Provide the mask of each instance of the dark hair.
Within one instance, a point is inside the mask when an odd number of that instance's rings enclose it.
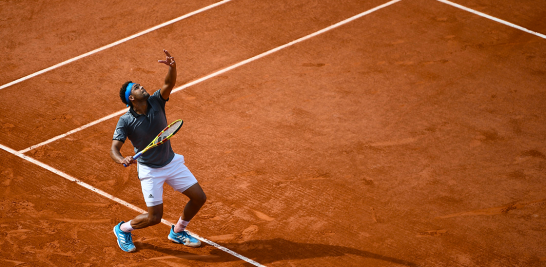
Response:
[[[128,81],[124,83],[120,89],[120,95],[121,101],[125,104],[130,106],[131,108],[132,106],[132,104],[130,100],[128,103],[125,97],[125,94],[127,86],[130,83],[132,83],[132,81]]]

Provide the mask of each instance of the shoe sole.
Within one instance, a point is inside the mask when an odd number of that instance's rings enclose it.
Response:
[[[193,244],[189,243],[191,244],[187,245],[183,243],[178,242],[177,240],[172,238],[169,236],[168,235],[168,239],[175,243],[180,244],[182,244],[189,247],[199,247],[201,246],[201,242],[198,240],[199,243]]]
[[[136,250],[136,246],[134,249],[127,251],[123,250],[121,247],[116,231],[114,226],[113,230],[114,234],[115,234],[118,245],[118,246],[122,251],[127,252],[133,252]]]

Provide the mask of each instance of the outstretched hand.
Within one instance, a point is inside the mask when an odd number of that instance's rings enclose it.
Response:
[[[172,67],[175,67],[176,65],[176,63],[174,59],[167,50],[163,50],[166,55],[166,60],[158,60],[159,63],[162,63]]]

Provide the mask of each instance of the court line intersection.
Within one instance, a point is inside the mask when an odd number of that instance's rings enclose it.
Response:
[[[16,151],[6,146],[0,144],[0,149],[4,150],[18,157],[30,162],[88,189],[116,202],[141,213],[146,212],[142,209],[79,180],[61,171],[28,156],[24,155],[28,151],[55,141],[104,121],[125,113],[128,109],[123,109],[73,130],[22,150]],[[313,37],[338,27],[361,17],[403,0],[393,0],[330,26],[321,30],[305,36],[286,44],[267,51],[263,53],[235,64],[191,82],[175,88],[172,93],[179,91],[199,83],[246,64]],[[68,60],[1,86],[0,90],[39,75],[93,54],[125,42],[160,28],[171,24],[209,9],[231,1],[233,0],[224,0],[164,23],[123,39]],[[436,0],[438,1],[464,10],[475,14],[498,22],[546,39],[546,35],[532,31],[511,23],[465,7],[446,0]],[[247,262],[256,266],[264,266],[259,263],[217,244],[198,235],[191,233],[195,237],[204,242]],[[172,223],[162,218],[162,223],[170,226]]]
[[[124,109],[107,116],[66,133],[20,151],[16,151],[6,146],[0,144],[0,149],[4,150],[18,157],[30,162],[88,189],[116,202],[126,206],[140,213],[145,213],[146,211],[125,201],[94,187],[46,164],[23,154],[35,148],[52,142],[114,117],[125,113],[128,109]],[[179,91],[196,84],[256,60],[278,51],[333,29],[395,3],[403,0],[393,0],[349,18],[311,34],[305,36],[281,46],[275,48],[253,57],[233,65],[181,86],[174,89],[172,93]],[[253,265],[258,266],[264,266],[259,263],[226,248],[191,232],[190,233],[200,240],[221,250]],[[162,218],[162,223],[169,226],[174,224]],[[31,77],[33,77],[42,73],[39,73]],[[222,2],[232,1],[226,0]],[[1,89],[6,87],[0,87]]]

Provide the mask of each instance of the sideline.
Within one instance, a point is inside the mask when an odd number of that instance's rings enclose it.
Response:
[[[202,12],[215,7],[227,3],[233,0],[224,0],[200,9],[179,17],[171,20],[138,33],[104,46],[81,55],[62,62],[55,65],[34,73],[21,78],[6,84],[0,86],[0,90],[21,82],[39,75],[48,72],[57,68],[78,60],[96,53],[101,51],[115,46],[148,33],[158,29],[169,25]]]
[[[50,166],[35,159],[18,152],[10,148],[0,144],[0,149],[4,150],[14,155],[30,162],[37,165],[81,186],[101,195],[120,204],[128,207],[140,213],[146,213],[146,211],[140,208],[125,201],[105,192],[90,185],[65,173]],[[213,246],[238,258],[256,266],[264,266],[252,260],[226,248],[211,241],[193,233],[188,231],[190,234],[201,241]],[[162,218],[161,222],[169,227],[174,224]]]
[[[472,9],[463,6],[446,0],[436,0],[438,1],[452,6],[461,9],[475,14],[492,20],[511,27],[518,29],[537,36],[546,39],[546,35],[536,32],[527,29],[509,22],[503,20]]]
[[[20,151],[16,151],[10,148],[0,144],[0,149],[4,150],[14,155],[37,165],[79,185],[97,193],[105,197],[128,207],[140,213],[147,212],[125,201],[94,187],[67,174],[48,165],[23,154],[34,148],[41,146],[82,130],[96,124],[121,114],[128,110],[124,109],[87,124],[83,126],[48,140],[39,144]],[[233,65],[181,86],[174,89],[171,93],[179,91],[196,84],[241,66],[295,44],[303,41],[333,29],[395,3],[403,0],[393,0],[349,18],[323,29],[276,48],[272,49],[253,57]],[[217,244],[196,234],[190,232],[193,236],[202,241],[251,264],[260,267],[264,266],[250,259]],[[169,226],[174,224],[166,220],[162,219],[162,223]],[[231,1],[232,0],[226,0],[220,3]]]
[[[293,45],[328,31],[376,11],[385,7],[386,7],[403,0],[393,0],[391,1],[361,13],[349,18],[323,29],[310,34],[288,43],[270,50],[258,55],[235,64],[208,75],[183,85],[175,88],[171,92],[171,94],[189,87],[209,79],[246,64]],[[25,153],[33,149],[47,144],[82,130],[96,124],[121,114],[125,113],[128,109],[123,109],[100,119],[75,129],[68,132],[27,148],[19,151],[19,153]]]

